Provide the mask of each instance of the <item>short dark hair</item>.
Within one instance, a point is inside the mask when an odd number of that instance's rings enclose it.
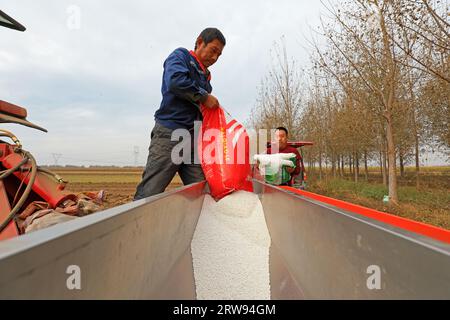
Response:
[[[282,126],[278,127],[277,126],[276,130],[281,130],[285,131],[286,135],[287,136],[288,136],[288,132],[287,128],[286,128]]]
[[[197,39],[195,43],[195,48],[193,49],[197,49],[197,41],[200,37],[206,45],[216,39],[220,41],[224,46],[226,45],[226,41],[224,36],[221,32],[221,31],[216,28],[205,28],[200,34]]]

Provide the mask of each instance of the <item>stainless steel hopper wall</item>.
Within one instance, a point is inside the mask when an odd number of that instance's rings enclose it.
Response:
[[[204,196],[203,190],[205,182],[194,185],[111,209],[12,239],[0,242],[0,299],[182,299],[195,299],[195,291],[190,244],[201,209]],[[71,274],[66,274],[67,268],[72,265],[79,266],[81,273],[81,290],[69,290],[66,283]]]
[[[196,299],[195,286],[190,245],[203,203],[205,186],[203,182],[118,207],[12,239],[0,242],[0,299]],[[253,185],[260,195],[272,243],[270,251],[270,282],[272,299],[409,299],[450,299],[450,246],[444,243],[299,195],[256,181]],[[81,275],[81,290],[69,290],[66,283],[70,275],[66,271],[70,265],[80,266]],[[381,290],[369,289],[366,283],[372,274],[367,272],[370,266],[380,267]]]
[[[272,242],[271,255],[271,290],[273,299],[305,298],[310,299],[450,299],[450,245],[353,213],[269,185],[256,182],[258,188],[263,193],[261,197],[266,219]],[[373,288],[372,276],[376,267],[380,270],[380,289]]]

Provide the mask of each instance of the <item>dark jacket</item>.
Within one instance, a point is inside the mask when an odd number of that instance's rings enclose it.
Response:
[[[212,90],[210,83],[210,74],[208,70],[203,71],[202,67],[193,55],[185,48],[178,48],[172,52],[164,62],[164,70],[161,90],[163,98],[160,107],[155,114],[155,121],[168,128],[175,129],[182,128],[191,129],[194,125],[194,121],[198,120],[202,120],[199,104],[205,101],[206,97]]]

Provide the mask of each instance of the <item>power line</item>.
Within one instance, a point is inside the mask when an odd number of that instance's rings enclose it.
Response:
[[[62,154],[58,153],[52,153],[52,154],[54,161],[54,165],[57,166],[58,166],[58,161],[62,156]]]

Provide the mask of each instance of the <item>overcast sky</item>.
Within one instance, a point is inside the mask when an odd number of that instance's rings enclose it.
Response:
[[[139,151],[137,164],[145,165],[151,130],[154,124],[154,114],[161,101],[160,87],[164,60],[177,46],[192,49],[197,35],[206,27],[215,26],[223,32],[227,40],[227,44],[219,61],[211,67],[213,92],[225,108],[239,121],[244,122],[255,104],[258,85],[271,66],[270,48],[284,36],[289,55],[294,57],[300,65],[308,65],[308,53],[303,41],[310,33],[310,26],[318,26],[322,6],[319,1],[294,0],[268,1],[194,1],[108,0],[84,1],[17,0],[13,1],[0,1],[0,9],[27,27],[24,33],[0,27],[0,99],[26,107],[29,120],[48,129],[48,134],[17,125],[2,124],[2,128],[13,131],[27,149],[34,154],[39,164],[54,164],[57,156],[59,164],[98,165],[134,165],[136,147]]]
[[[27,149],[35,155],[39,164],[54,164],[53,154],[63,154],[57,163],[133,165],[135,145],[139,147],[138,164],[144,165],[147,155],[150,131],[154,123],[154,113],[159,106],[161,98],[160,92],[163,60],[177,47],[192,49],[199,32],[209,26],[218,27],[225,35],[227,44],[219,61],[211,67],[213,92],[232,115],[242,122],[247,119],[256,99],[257,87],[262,77],[267,73],[271,63],[270,48],[284,35],[289,53],[301,62],[309,57],[301,43],[308,32],[308,25],[317,25],[321,6],[319,1],[150,1],[138,0],[124,1],[112,0],[82,1],[19,0],[15,1],[0,1],[0,9],[27,27],[24,33],[0,27],[0,99],[27,107],[29,120],[48,129],[48,134],[16,125],[1,125],[6,129],[14,131]]]

